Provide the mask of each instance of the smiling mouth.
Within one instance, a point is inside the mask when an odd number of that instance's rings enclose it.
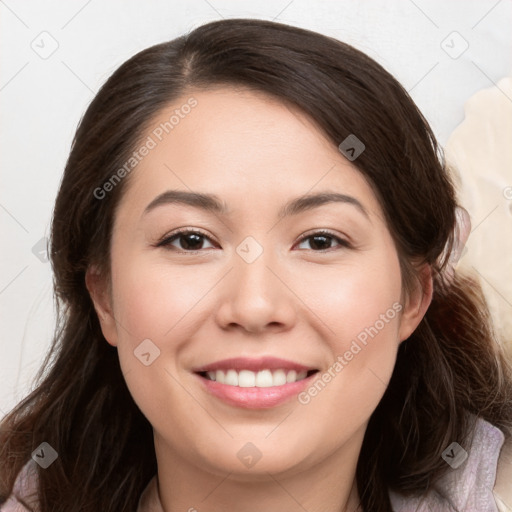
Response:
[[[261,388],[276,387],[301,381],[318,372],[318,370],[301,371],[280,369],[270,370],[272,369],[265,369],[258,371],[229,369],[227,370],[203,371],[197,372],[197,374],[209,381],[213,381],[230,386],[248,388]]]

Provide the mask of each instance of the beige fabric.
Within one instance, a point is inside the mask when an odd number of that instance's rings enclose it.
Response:
[[[472,230],[457,267],[479,279],[499,336],[512,360],[512,317],[511,313],[512,289],[512,197],[512,110],[512,77],[506,77],[498,81],[497,85],[477,91],[464,105],[465,119],[451,134],[444,148],[447,163],[451,166],[456,183],[458,200],[470,215]]]

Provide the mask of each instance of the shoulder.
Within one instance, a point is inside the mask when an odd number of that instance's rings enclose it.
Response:
[[[23,467],[17,475],[12,491],[7,501],[0,506],[0,512],[39,512],[39,506],[37,494],[38,492],[38,478],[36,464],[31,458]]]
[[[38,496],[38,477],[36,464],[31,458],[23,467],[17,475],[12,491],[6,502],[0,505],[0,512],[40,512]],[[137,510],[137,512],[164,512],[159,499],[157,475],[150,480],[140,498]]]
[[[420,511],[435,510],[439,512],[451,512],[455,510],[472,510],[502,512],[512,512],[512,440],[510,436],[505,443],[505,434],[497,427],[481,418],[477,418],[472,437],[463,447],[454,442],[440,455],[451,467],[430,489],[427,493],[421,496],[406,496],[390,490],[389,494],[394,512],[400,512],[413,509]]]

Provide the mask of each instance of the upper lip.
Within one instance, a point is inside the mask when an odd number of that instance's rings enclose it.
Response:
[[[193,369],[195,373],[222,370],[226,370],[233,369],[238,371],[243,370],[259,371],[267,369],[273,370],[282,369],[284,370],[307,371],[315,370],[316,368],[303,365],[289,360],[267,356],[267,357],[254,358],[240,357],[231,358],[218,361]]]

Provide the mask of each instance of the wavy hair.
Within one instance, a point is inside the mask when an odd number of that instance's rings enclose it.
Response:
[[[39,471],[40,512],[133,512],[141,493],[157,469],[152,428],[131,397],[121,372],[116,349],[106,342],[85,283],[85,271],[93,263],[109,276],[109,249],[116,206],[130,177],[123,180],[100,201],[94,194],[129,158],[157,113],[189,91],[220,85],[244,86],[262,92],[294,106],[309,116],[336,147],[352,133],[362,140],[367,148],[353,163],[370,184],[381,205],[400,260],[403,288],[407,292],[417,275],[416,261],[430,264],[434,274],[434,291],[431,305],[415,332],[399,346],[395,368],[384,396],[370,418],[357,465],[356,478],[363,511],[391,512],[388,489],[407,494],[424,492],[449,468],[439,455],[456,438],[463,445],[475,425],[469,412],[501,428],[508,438],[512,424],[512,370],[492,326],[487,306],[477,281],[456,271],[450,282],[442,276],[454,244],[456,196],[444,156],[428,123],[403,87],[381,65],[348,44],[314,32],[274,22],[246,19],[229,19],[207,23],[178,38],[141,51],[119,67],[100,89],[79,123],[55,203],[52,222],[50,251],[58,316],[54,339],[32,392],[5,417],[0,426],[0,504],[7,499],[19,470],[42,441],[47,441],[60,455],[48,469]]]

